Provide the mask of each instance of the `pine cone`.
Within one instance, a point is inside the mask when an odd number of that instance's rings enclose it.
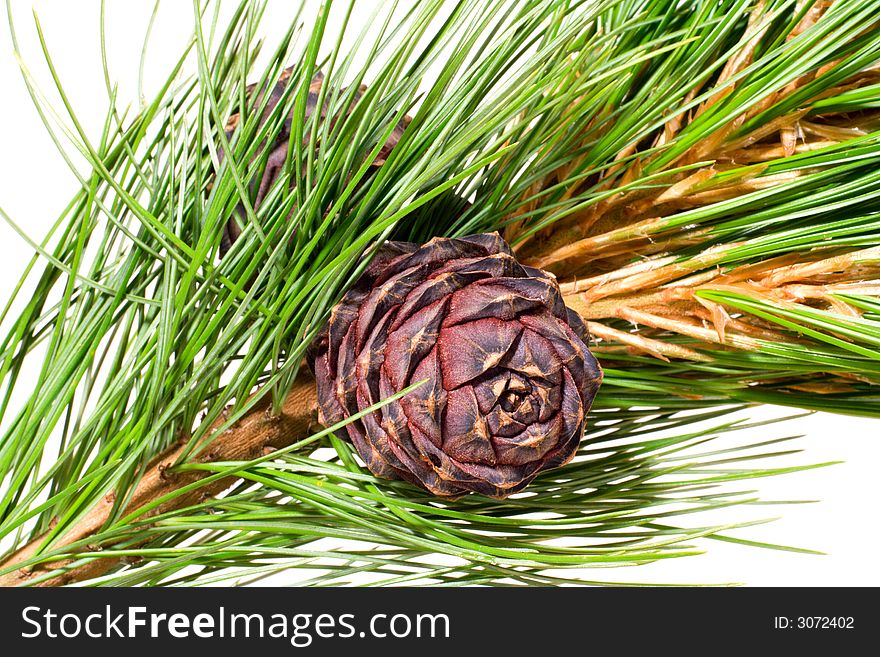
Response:
[[[437,238],[421,247],[407,243],[388,243],[336,307],[308,357],[317,380],[320,422],[329,427],[423,379],[427,381],[414,391],[346,426],[348,436],[372,473],[381,477],[408,480],[439,496],[458,496],[471,491],[502,499],[524,488],[540,471],[566,463],[573,457],[583,433],[585,418],[602,378],[600,367],[586,345],[589,336],[579,316],[564,305],[555,278],[543,271],[520,265],[498,233],[453,239]]]
[[[289,118],[272,143],[265,167],[259,176],[255,176],[248,182],[252,194],[254,211],[259,208],[269,191],[275,183],[288,157],[291,122]],[[226,223],[220,246],[220,258],[225,255],[242,232],[242,227],[246,221],[244,208],[240,203],[233,214]],[[406,115],[396,126],[372,162],[366,178],[383,165],[393,149],[400,140],[406,127],[412,119]],[[292,67],[284,70],[270,94],[261,122],[267,118],[282,97],[293,71]],[[305,120],[309,119],[316,109],[321,88],[324,83],[324,75],[319,71],[311,81],[305,109]],[[231,140],[239,123],[240,115],[236,113],[231,116],[226,126],[226,137]],[[332,93],[328,89],[320,113],[321,122],[326,120]],[[362,85],[354,94],[354,98],[348,110],[350,112],[367,88]],[[248,98],[252,95],[255,86],[251,85],[246,90]],[[308,145],[309,137],[307,133],[304,137],[304,146]],[[218,153],[221,163],[224,156],[222,149]],[[261,105],[262,97],[257,97],[256,106]],[[339,94],[344,94],[347,88],[342,88]],[[336,122],[338,114],[331,119]]]

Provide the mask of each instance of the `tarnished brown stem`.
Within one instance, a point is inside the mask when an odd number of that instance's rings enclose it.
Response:
[[[203,450],[193,449],[192,453],[200,452],[190,460],[198,462],[241,461],[260,457],[267,450],[280,448],[308,435],[314,428],[316,420],[316,389],[313,377],[304,367],[289,392],[278,414],[271,414],[271,395],[266,395],[232,427],[218,434],[214,430],[224,422],[223,418],[218,419],[206,434],[205,442],[211,442]],[[174,472],[171,468],[184,453],[187,445],[173,445],[154,459],[132,493],[124,514],[129,514],[158,499],[211,474],[201,471]],[[113,504],[113,493],[109,492],[102,501],[49,547],[56,549],[85,540],[94,535],[107,523]],[[106,557],[72,568],[61,575],[39,582],[37,586],[58,586],[101,576],[120,562],[119,557]],[[230,476],[175,497],[144,514],[141,519],[153,516],[199,502],[222,491],[233,482]],[[72,562],[68,560],[54,561],[21,568],[0,576],[0,587],[25,585],[41,573],[60,568]],[[2,569],[25,562],[39,552],[46,540],[41,535],[11,555],[0,564]]]

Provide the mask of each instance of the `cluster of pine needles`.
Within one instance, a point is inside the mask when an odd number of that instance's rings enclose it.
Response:
[[[0,564],[0,575],[41,566],[21,583],[39,585],[98,559],[119,558],[115,568],[83,585],[182,585],[251,581],[299,567],[303,584],[531,585],[594,581],[587,567],[634,565],[699,553],[712,539],[794,550],[733,537],[728,531],[756,522],[749,479],[799,470],[783,461],[792,450],[779,441],[750,442],[749,425],[731,414],[757,403],[874,416],[880,411],[880,1],[710,0],[508,1],[328,2],[319,10],[291,8],[290,28],[276,44],[259,40],[263,2],[244,2],[227,17],[215,3],[194,0],[192,37],[162,86],[125,111],[106,68],[108,110],[101,135],[86,134],[68,98],[37,20],[46,71],[63,103],[52,107],[25,61],[21,69],[38,111],[80,186],[47,235],[37,241],[0,210],[36,254],[0,317],[7,332],[0,343],[0,545],[9,551],[38,542],[25,564]],[[164,498],[131,512],[127,500],[157,454],[182,441],[203,449],[209,426],[231,427],[262,398],[279,408],[300,374],[303,353],[332,308],[384,239],[419,240],[500,230],[523,261],[556,273],[568,303],[587,320],[606,377],[575,461],[540,476],[524,493],[502,502],[474,496],[443,503],[404,483],[376,480],[360,467],[350,446],[324,430],[249,462],[181,458],[171,474],[199,471],[235,479],[230,489],[155,515]],[[289,127],[291,148],[278,182],[255,212],[249,181],[267,162],[265,144]],[[99,505],[110,505],[105,523],[80,542],[58,540]],[[222,260],[217,257],[224,224],[239,203],[247,219],[241,236]],[[319,101],[337,121],[304,118],[304,100],[316,72],[326,75]],[[283,99],[267,114],[247,85],[267,90],[292,65]],[[399,120],[412,119],[382,168],[367,175],[375,155]],[[711,522],[713,510],[742,505],[743,521],[731,526]],[[774,468],[749,467],[747,460],[781,459]],[[72,164],[70,152],[88,160],[87,176]],[[35,373],[36,384],[22,394],[22,372]],[[21,24],[6,3],[14,43]],[[230,138],[223,127],[236,112],[239,126]]]

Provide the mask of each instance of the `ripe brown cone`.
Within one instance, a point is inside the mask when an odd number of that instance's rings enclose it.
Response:
[[[372,473],[380,477],[408,480],[439,496],[458,496],[471,491],[501,499],[524,488],[539,472],[571,460],[583,434],[586,415],[603,377],[599,365],[587,348],[588,334],[579,316],[564,305],[556,280],[546,272],[518,264],[508,246],[497,233],[453,239],[437,238],[422,246],[406,243],[389,243],[332,312],[308,359],[317,379],[319,419],[325,426],[337,423],[423,379],[419,388],[346,426],[348,436]]]
[[[265,167],[259,175],[255,175],[249,182],[254,211],[258,209],[277,180],[288,157],[291,121],[289,119],[271,144]],[[412,119],[406,115],[395,127],[371,163],[366,175],[368,177],[384,164],[391,152],[400,140],[406,127]],[[244,208],[240,203],[225,225],[220,247],[220,258],[225,255],[239,236],[246,221]],[[294,69],[288,68],[283,71],[278,81],[273,88],[267,101],[262,120],[266,119],[282,98]],[[307,122],[317,108],[319,96],[324,80],[324,75],[319,71],[311,80],[303,116]],[[231,140],[238,126],[240,115],[235,113],[230,119],[226,127],[226,137]],[[328,89],[320,113],[320,121],[325,121],[328,115],[331,93]],[[348,111],[352,110],[367,88],[363,85],[353,94],[353,99]],[[254,85],[247,87],[247,95],[251,96],[254,90]],[[304,147],[309,145],[309,136],[304,135]],[[256,106],[260,105],[263,100],[261,96],[256,99]],[[219,155],[221,162],[225,154],[221,149]],[[331,118],[334,123],[339,117],[338,113]],[[342,88],[339,93],[344,94],[348,88]]]

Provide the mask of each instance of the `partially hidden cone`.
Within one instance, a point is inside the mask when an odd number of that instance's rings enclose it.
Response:
[[[290,140],[291,118],[287,117],[283,127],[270,144],[265,166],[262,171],[256,170],[248,183],[254,210],[258,209],[277,180],[287,160]],[[412,119],[406,116],[397,123],[373,160],[365,175],[366,179],[384,164],[391,152],[400,140],[406,127]],[[238,238],[246,221],[244,206],[240,203],[226,222],[220,246],[220,257],[224,256]],[[264,122],[281,100],[294,70],[292,66],[283,71],[270,93],[260,123]],[[319,71],[311,80],[303,116],[307,122],[317,108],[320,91],[325,82],[324,74]],[[240,121],[240,114],[236,113],[230,117],[225,130],[228,139],[232,140]],[[332,95],[329,88],[325,94],[319,117],[321,123],[327,119]],[[346,113],[350,113],[366,90],[366,86],[362,85],[354,92],[352,101]],[[251,97],[255,89],[253,84],[246,89],[247,98]],[[338,111],[332,118],[331,129],[342,113]],[[254,101],[258,108],[263,100],[261,92]],[[307,147],[310,142],[309,135],[305,133],[303,146]],[[252,160],[252,164],[264,152],[261,148]],[[221,162],[225,156],[221,148],[218,154]],[[339,92],[340,96],[348,90],[344,87]],[[291,188],[295,187],[295,183],[291,181]],[[317,140],[313,143],[317,148]]]
[[[587,346],[588,333],[580,317],[565,306],[553,275],[518,263],[508,245],[495,233],[453,239],[437,238],[424,245],[388,242],[335,308],[308,356],[317,381],[319,420],[326,426],[335,424],[422,380],[426,381],[410,393],[346,425],[348,437],[372,473],[380,477],[407,480],[439,496],[455,497],[472,491],[501,499],[523,489],[540,471],[566,463],[574,456],[584,432],[586,415],[601,383],[602,371]]]

